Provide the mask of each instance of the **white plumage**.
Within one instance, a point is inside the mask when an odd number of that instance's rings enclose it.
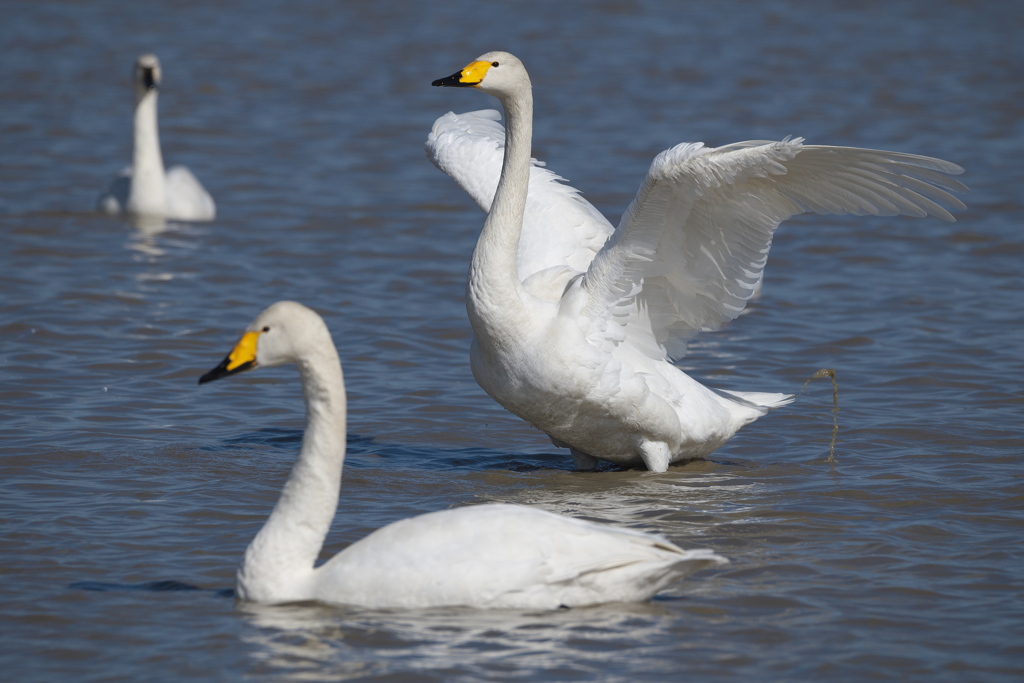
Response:
[[[237,575],[237,596],[263,604],[310,600],[382,608],[418,608],[449,605],[518,609],[550,609],[618,601],[645,601],[670,583],[699,569],[727,561],[708,550],[683,550],[660,536],[586,522],[525,506],[494,504],[449,509],[399,521],[378,530],[350,546],[318,568],[313,567],[335,514],[345,453],[346,399],[340,362],[326,325],[314,311],[294,302],[277,302],[258,316],[226,360],[199,380],[203,383],[255,367],[295,363],[299,367],[307,410],[307,423],[301,451],[273,512],[247,549]]]
[[[519,244],[518,263],[520,278],[525,279],[548,268],[566,266],[583,273],[615,229],[597,209],[582,197],[580,193],[535,159],[531,159],[530,184],[522,237]],[[485,213],[489,211],[498,184],[504,151],[504,129],[500,123],[500,114],[493,109],[460,114],[448,113],[436,121],[426,143],[429,157],[439,168],[450,175],[470,196]]]
[[[134,72],[135,108],[133,123],[133,164],[121,171],[98,200],[98,210],[112,214],[129,214],[137,216],[188,221],[207,221],[215,218],[216,208],[213,199],[187,167],[175,166],[164,171],[157,118],[158,91],[162,76],[160,64],[155,55],[143,54],[137,60]]]
[[[499,403],[548,434],[556,445],[570,447],[577,468],[593,467],[598,459],[662,471],[672,462],[708,455],[744,425],[793,398],[784,394],[712,390],[694,381],[671,363],[685,354],[687,340],[703,329],[715,329],[739,315],[760,281],[775,228],[785,219],[801,212],[952,217],[947,208],[965,208],[951,193],[967,189],[949,175],[963,172],[958,165],[929,157],[865,149],[804,145],[802,138],[743,142],[716,148],[685,142],[658,155],[616,229],[562,179],[531,159],[532,94],[529,76],[516,56],[492,51],[436,85],[475,87],[500,99],[508,126],[503,131],[493,110],[439,117],[427,141],[428,156],[489,213],[473,256],[467,291],[467,307],[475,337],[470,359],[476,381]]]

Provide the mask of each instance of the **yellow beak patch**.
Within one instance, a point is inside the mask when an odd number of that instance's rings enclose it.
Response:
[[[478,85],[484,78],[487,72],[492,66],[492,62],[480,61],[474,61],[465,67],[461,73],[460,82],[469,85]]]
[[[228,362],[225,369],[229,371],[233,370],[246,363],[255,362],[257,351],[257,345],[259,332],[246,332],[228,356]]]

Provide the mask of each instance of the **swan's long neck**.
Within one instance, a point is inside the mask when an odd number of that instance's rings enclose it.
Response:
[[[500,344],[500,337],[511,334],[522,327],[518,322],[528,320],[526,293],[519,278],[518,267],[518,251],[529,185],[533,110],[532,92],[528,81],[524,87],[501,99],[506,121],[504,160],[496,193],[472,257],[467,290],[467,306],[471,324],[478,337],[487,337]]]
[[[300,454],[275,507],[263,527],[247,548],[238,575],[239,598],[265,602],[276,602],[309,598],[305,593],[315,563],[336,512],[346,445],[346,400],[341,365],[333,345],[328,345],[317,355],[299,362],[307,413],[307,423]]]
[[[166,211],[166,193],[165,176],[159,139],[157,116],[157,91],[153,90],[146,93],[136,105],[134,117],[133,162],[131,188],[126,206],[130,213],[149,215],[163,215]]]

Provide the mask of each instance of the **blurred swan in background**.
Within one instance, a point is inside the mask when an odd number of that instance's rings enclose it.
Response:
[[[295,363],[299,368],[307,412],[306,429],[298,459],[270,516],[247,549],[237,575],[237,596],[260,604],[313,600],[378,608],[417,608],[452,605],[486,608],[541,609],[647,599],[672,582],[702,568],[727,562],[709,550],[684,550],[659,536],[587,522],[520,505],[490,504],[443,510],[395,522],[356,542],[319,567],[313,568],[336,512],[346,447],[346,397],[340,360],[323,318],[299,303],[285,301],[270,306],[254,320],[225,361],[198,380],[203,383],[253,368]]]
[[[506,52],[489,52],[450,77],[433,81],[433,86],[474,87],[499,99],[507,122],[503,131],[494,110],[439,117],[427,141],[428,157],[461,186],[488,215],[472,256],[467,289],[467,309],[474,334],[470,365],[480,386],[500,404],[546,433],[555,445],[569,448],[577,469],[591,469],[600,460],[662,472],[672,463],[707,456],[744,426],[793,398],[785,394],[717,390],[704,387],[671,363],[685,354],[687,340],[702,330],[715,329],[739,315],[760,281],[776,226],[798,213],[935,216],[952,222],[948,208],[965,208],[950,192],[967,188],[949,175],[963,172],[958,165],[929,157],[856,148],[803,145],[802,138],[734,143],[717,149],[687,142],[658,154],[617,229],[563,180],[531,159],[533,104],[530,77],[520,60]]]
[[[157,98],[162,75],[159,61],[155,55],[143,54],[137,60],[134,72],[135,104],[132,165],[126,168],[111,183],[108,189],[98,200],[98,210],[112,214],[127,214],[187,221],[209,221],[215,217],[216,209],[212,198],[187,167],[173,166],[165,172],[161,151],[157,119]]]

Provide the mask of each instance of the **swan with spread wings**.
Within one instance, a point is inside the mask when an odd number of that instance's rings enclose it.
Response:
[[[428,156],[488,213],[471,261],[466,305],[474,335],[470,365],[480,386],[500,404],[546,433],[557,446],[569,447],[576,469],[591,469],[601,460],[663,472],[669,464],[709,455],[745,425],[793,399],[789,394],[714,390],[689,377],[671,362],[685,354],[686,341],[702,330],[717,328],[739,315],[760,281],[776,226],[798,213],[933,216],[952,222],[951,210],[965,207],[952,193],[967,190],[954,176],[964,170],[953,163],[917,155],[856,148],[804,145],[802,139],[742,142],[712,149],[698,143],[683,143],[658,154],[617,228],[553,173],[531,158],[533,105],[530,77],[520,60],[507,52],[488,52],[434,86],[473,87],[499,99],[507,122],[503,131],[496,111],[448,114],[437,120],[427,142]]]

